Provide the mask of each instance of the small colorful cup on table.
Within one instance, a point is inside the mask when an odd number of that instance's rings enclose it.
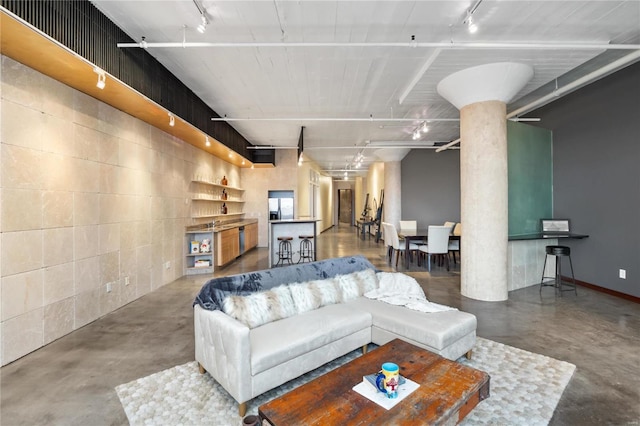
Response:
[[[379,390],[387,395],[388,398],[397,398],[400,381],[399,367],[396,363],[387,362],[382,365],[382,369],[378,374],[376,380],[376,384]]]

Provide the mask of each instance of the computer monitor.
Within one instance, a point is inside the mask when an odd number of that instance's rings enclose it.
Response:
[[[541,233],[554,233],[558,232],[561,233],[565,232],[568,233],[570,229],[569,219],[541,219]]]

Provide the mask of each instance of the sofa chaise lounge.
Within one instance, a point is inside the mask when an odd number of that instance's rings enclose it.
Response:
[[[202,373],[208,372],[239,404],[240,417],[245,415],[247,401],[261,394],[360,347],[366,352],[368,343],[383,345],[396,337],[455,361],[464,354],[469,358],[476,339],[477,322],[474,315],[453,309],[428,313],[364,297],[379,288],[381,274],[393,275],[379,271],[363,256],[353,256],[326,260],[212,279],[205,283],[194,302],[195,358]]]

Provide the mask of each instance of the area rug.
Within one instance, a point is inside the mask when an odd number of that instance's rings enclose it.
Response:
[[[471,361],[461,357],[459,362],[490,374],[490,398],[483,401],[460,423],[466,425],[547,425],[563,392],[575,370],[575,365],[478,337]],[[131,425],[195,426],[199,425],[236,426],[241,424],[237,402],[207,374],[200,374],[195,360],[116,387],[116,391]],[[272,399],[359,356],[361,352],[357,350],[258,397],[248,403],[248,414],[256,414],[259,406]]]

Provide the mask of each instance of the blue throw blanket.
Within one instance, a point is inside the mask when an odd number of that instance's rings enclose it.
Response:
[[[197,304],[208,310],[222,310],[222,305],[225,298],[230,295],[245,295],[258,291],[263,291],[280,285],[329,278],[339,275],[347,274],[367,269],[377,269],[363,255],[327,259],[310,263],[306,263],[217,278],[212,279],[205,283],[195,299],[193,306]]]

